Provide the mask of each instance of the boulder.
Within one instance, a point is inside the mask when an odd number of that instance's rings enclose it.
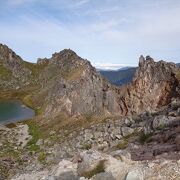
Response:
[[[75,176],[77,175],[76,171],[77,167],[77,163],[74,163],[70,161],[62,159],[64,160],[60,161],[57,167],[53,172],[53,175],[54,173],[56,177],[62,177],[60,176],[68,177],[68,176],[70,177],[74,175]]]
[[[130,166],[126,163],[122,162],[111,156],[106,154],[104,154],[94,150],[88,150],[90,151],[85,151],[81,153],[82,163],[81,161],[78,165],[77,171],[79,176],[83,176],[87,178],[90,178],[95,177],[100,173],[105,173],[103,172],[111,173],[113,178],[117,180],[125,178],[125,174],[126,175],[128,171]],[[105,174],[101,175],[104,176]]]
[[[121,130],[123,136],[125,137],[131,135],[133,132],[134,134],[134,129],[129,127],[122,127]]]
[[[129,128],[131,126],[132,122],[132,118],[128,117],[129,118],[125,118],[124,122]]]
[[[143,175],[144,174],[140,171],[138,170],[134,170],[129,172],[128,173],[126,177],[126,180],[144,180]]]
[[[79,176],[89,177],[89,178],[94,175],[96,175],[93,173],[104,172],[104,162],[106,161],[107,157],[108,156],[104,156],[100,153],[96,151],[90,150],[91,151],[86,151],[81,153],[80,156],[82,160],[83,161],[79,163],[77,168],[77,172]]]
[[[168,123],[168,117],[164,115],[158,115],[160,116],[156,116],[153,121],[153,129],[155,129],[163,127]]]
[[[112,174],[108,172],[103,172],[105,173],[100,173],[92,177],[91,180],[116,180],[112,175]]]
[[[56,180],[79,180],[79,177],[76,175],[71,171],[66,171],[68,172],[61,173],[57,178],[56,176]]]

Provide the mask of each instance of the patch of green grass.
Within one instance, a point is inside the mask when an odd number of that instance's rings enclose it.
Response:
[[[33,144],[29,144],[28,148],[30,152],[38,152],[40,149],[39,145]]]
[[[41,163],[45,163],[46,157],[46,153],[44,152],[40,152],[39,155],[38,159]]]
[[[117,144],[116,148],[119,149],[126,149],[128,145],[128,141],[127,140],[123,140],[123,142],[121,142],[118,144]]]
[[[41,108],[39,108],[35,110],[36,115],[41,115],[43,113],[43,109]]]
[[[23,98],[23,102],[29,107],[33,107],[32,95],[31,97],[31,95],[27,95]]]
[[[43,64],[34,64],[29,62],[25,62],[24,60],[23,64],[24,62],[25,67],[31,70],[32,74],[33,77],[36,78],[39,76],[40,72],[42,72],[42,70],[46,67],[48,63],[46,64],[47,63]]]
[[[32,109],[34,109],[36,115],[41,115],[43,112],[43,108],[39,107],[37,109],[37,107],[33,101],[32,99],[32,95],[30,94],[29,94],[25,96],[22,101],[23,101],[23,103],[27,106]]]
[[[39,145],[36,145],[37,141],[42,137],[42,133],[41,133],[40,129],[36,123],[37,122],[30,120],[32,121],[27,121],[26,123],[29,127],[29,132],[32,137],[32,138],[28,143],[28,147],[30,151],[35,151],[35,152],[39,150],[40,149]]]
[[[104,164],[106,160],[101,160],[103,161],[100,161],[98,165],[93,169],[89,171],[85,172],[81,174],[80,175],[86,178],[90,178],[99,173],[105,172],[105,169]]]
[[[27,106],[31,106],[33,105],[31,97],[32,97],[32,92],[34,92],[38,91],[38,87],[36,86],[31,86],[33,87],[28,87],[23,89],[22,91],[22,89],[18,90],[12,90],[0,91],[0,98],[3,99],[19,99],[23,101]]]

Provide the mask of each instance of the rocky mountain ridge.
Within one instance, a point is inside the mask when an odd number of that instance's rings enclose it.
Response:
[[[9,89],[22,89],[26,86],[37,86],[38,90],[29,96],[30,100],[35,107],[41,110],[45,117],[55,117],[64,112],[70,116],[89,115],[97,114],[98,115],[102,114],[111,115],[126,115],[139,114],[145,111],[152,111],[159,107],[166,105],[170,102],[172,97],[179,96],[179,92],[176,91],[179,85],[179,81],[176,76],[179,72],[179,68],[173,63],[167,63],[163,61],[155,62],[151,57],[147,56],[146,59],[141,55],[139,62],[139,67],[136,71],[133,81],[128,86],[117,87],[110,84],[91,66],[90,62],[81,58],[73,51],[69,49],[66,49],[58,53],[54,53],[50,59],[38,59],[37,64],[28,63],[24,61],[11,50],[7,46],[1,45],[1,67],[6,68],[11,74],[10,79],[4,81],[1,74],[0,81],[0,87],[6,90]],[[38,98],[38,104],[36,101]]]

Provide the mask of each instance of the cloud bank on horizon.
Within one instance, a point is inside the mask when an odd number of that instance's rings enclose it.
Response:
[[[104,67],[110,64],[117,64],[136,65],[138,57],[142,54],[151,56],[158,60],[162,59],[175,62],[180,62],[180,0],[150,0],[146,1],[142,0],[50,0],[5,0],[7,1],[0,0],[0,42],[6,44],[16,51],[20,55],[25,59],[30,61],[35,62],[38,57],[50,57],[53,52],[57,52],[65,48],[71,48],[81,56],[90,60],[93,64],[97,64]]]

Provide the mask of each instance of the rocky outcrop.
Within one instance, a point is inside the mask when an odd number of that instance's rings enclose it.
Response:
[[[25,65],[23,60],[22,60],[20,56],[16,55],[16,53],[10,49],[5,45],[0,44],[0,84],[0,89],[6,89],[4,90],[11,89],[18,89],[21,87],[26,86],[30,84],[30,80],[31,72]]]
[[[150,56],[146,56],[146,60],[142,55],[139,60],[139,67],[136,72],[133,80],[132,83],[125,88],[120,88],[120,103],[119,103],[122,110],[122,113],[126,115],[129,114],[134,114],[138,113],[139,114],[143,112],[143,111],[147,111],[151,112],[159,108],[160,107],[164,106],[171,102],[172,97],[180,97],[180,95],[178,91],[177,90],[179,85],[179,81],[176,76],[180,71],[178,67],[173,63],[168,63],[164,61],[155,62]],[[123,92],[123,94],[121,90],[125,91]]]
[[[46,67],[41,75],[42,83],[42,88],[37,96],[43,98],[42,104],[48,105],[44,107],[44,117],[54,117],[63,112],[64,112],[70,116],[86,115],[99,114],[117,114],[119,110],[119,106],[117,101],[116,94],[112,89],[111,85],[102,78],[91,65],[88,61],[81,58],[74,52],[68,49],[66,49],[58,53],[53,54],[49,61],[49,65]]]

